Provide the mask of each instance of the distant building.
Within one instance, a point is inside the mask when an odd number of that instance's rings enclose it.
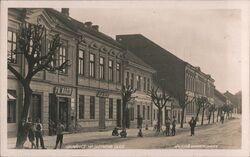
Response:
[[[151,99],[148,95],[148,92],[151,88],[153,84],[153,76],[156,72],[152,67],[148,65],[143,61],[131,52],[127,51],[127,53],[125,53],[124,68],[124,85],[126,86],[130,86],[136,89],[136,93],[133,94],[133,99],[129,102],[128,107],[128,114],[129,112],[128,119],[128,127],[137,127],[137,121],[138,117],[142,117],[143,121],[143,127],[145,127],[145,125],[151,126],[152,124],[152,115],[153,105]]]
[[[228,91],[227,91],[223,94],[226,96],[227,100],[227,104],[233,104],[234,106],[234,108],[233,113],[237,113],[240,114],[241,112],[241,92],[235,93],[238,95],[235,95]]]
[[[142,35],[138,34],[134,34],[130,35],[117,35],[116,40],[122,44],[133,53],[155,69],[156,69],[157,73],[157,77],[160,79],[165,79],[167,83],[167,88],[170,94],[175,97],[176,101],[174,106],[176,106],[172,114],[176,116],[177,121],[180,122],[181,116],[181,111],[180,107],[177,107],[179,103],[178,100],[184,100],[185,94],[189,96],[190,99],[195,96],[203,96],[207,97],[210,103],[214,103],[214,80],[211,76],[204,73],[198,67],[194,67],[188,63],[180,59],[171,53],[161,47],[152,41],[148,39]],[[196,105],[193,103],[186,108],[184,120],[185,121],[189,120],[196,112]]]

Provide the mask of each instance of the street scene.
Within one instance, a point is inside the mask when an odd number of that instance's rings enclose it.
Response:
[[[182,129],[177,129],[177,133],[176,136],[165,136],[164,133],[157,136],[156,137],[155,132],[152,127],[148,130],[143,129],[143,138],[137,137],[138,129],[127,129],[128,134],[128,138],[122,138],[115,136],[111,136],[111,131],[82,133],[70,134],[66,134],[64,137],[64,144],[63,148],[68,149],[164,149],[168,148],[173,149],[219,149],[223,148],[228,149],[239,149],[241,144],[241,121],[240,117],[234,118],[236,119],[226,121],[225,124],[217,123],[211,125],[200,126],[196,128],[196,136],[190,136],[190,130],[188,126]],[[47,147],[53,149],[54,147],[56,136],[46,136],[44,140]],[[8,140],[8,148],[15,148],[15,138],[13,138]],[[26,149],[30,147],[30,143],[26,141],[25,145]]]
[[[239,30],[241,15],[239,10],[195,10],[133,9],[129,11],[125,9],[104,9],[96,10],[80,8],[8,8],[7,56],[8,77],[7,104],[7,139],[8,149],[145,149],[241,149],[242,131],[242,99],[241,76],[241,60],[240,43],[236,41],[240,39]],[[112,18],[108,23],[106,17]]]

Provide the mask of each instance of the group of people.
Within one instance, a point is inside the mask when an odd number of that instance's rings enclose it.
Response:
[[[171,121],[169,117],[168,116],[165,122],[166,130],[166,132],[165,130],[166,136],[171,136],[169,135],[175,136],[176,132],[176,120],[174,115],[173,118],[172,123]],[[171,125],[172,124],[172,128],[170,127]]]
[[[34,149],[34,148],[38,149],[39,147],[39,142],[40,140],[40,145],[42,149],[46,149],[45,144],[44,146],[43,133],[43,127],[41,122],[39,118],[37,118],[36,123],[33,123],[31,117],[29,117],[27,123],[24,119],[22,123],[24,130],[25,137],[25,141],[27,140],[27,136],[31,144],[31,148]],[[54,148],[55,149],[56,149],[60,141],[60,148],[62,147],[63,141],[63,135],[65,128],[63,124],[59,121],[58,122],[56,128],[56,132],[57,136],[56,140],[56,144]],[[36,144],[35,142],[36,139]]]

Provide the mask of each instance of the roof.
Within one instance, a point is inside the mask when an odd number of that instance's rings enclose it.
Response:
[[[216,96],[224,102],[226,102],[226,98],[221,92],[216,89],[214,91],[214,95]]]
[[[80,30],[82,30],[105,41],[110,43],[120,48],[124,49],[124,47],[119,43],[111,37],[105,34],[90,28],[86,27],[83,22],[78,21],[73,18],[62,13],[54,9],[49,8],[45,8],[46,13],[53,19],[57,19],[59,22],[63,24],[69,28],[74,32],[76,32]]]
[[[125,55],[126,59],[128,59],[128,60],[140,65],[141,65],[147,68],[154,70],[151,66],[147,64],[141,59],[132,53],[133,52],[127,51],[127,53]]]

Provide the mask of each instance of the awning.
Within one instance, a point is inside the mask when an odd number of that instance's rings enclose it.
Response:
[[[9,93],[7,93],[7,99],[10,100],[16,100],[16,98],[14,96]]]

